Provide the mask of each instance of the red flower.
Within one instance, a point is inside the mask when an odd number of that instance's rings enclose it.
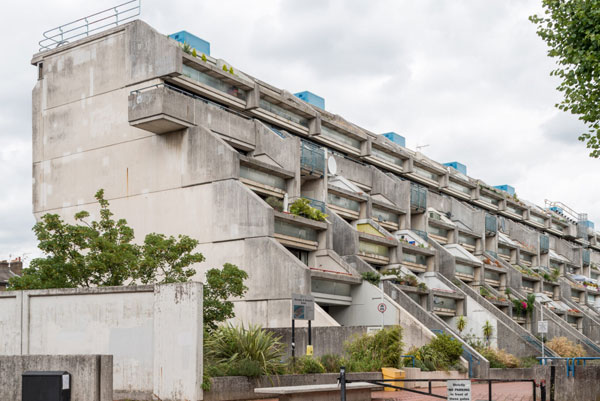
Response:
[[[526,302],[524,301],[523,300],[522,305],[523,309],[527,309],[528,306]]]

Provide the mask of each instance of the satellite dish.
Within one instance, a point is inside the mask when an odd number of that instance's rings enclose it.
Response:
[[[337,171],[337,164],[332,154],[328,159],[327,161],[327,165],[328,171],[331,175],[336,175]]]

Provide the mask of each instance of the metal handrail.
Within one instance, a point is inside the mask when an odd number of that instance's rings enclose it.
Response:
[[[415,365],[415,356],[413,355],[400,355],[400,358],[411,358],[412,360],[412,366],[414,369]]]
[[[70,40],[89,35],[104,28],[118,25],[126,21],[133,19],[141,14],[141,0],[131,0],[126,2],[99,12],[98,12],[49,30],[43,33],[43,39],[38,42],[40,47],[38,51],[49,50],[65,44]],[[102,23],[99,27],[97,25]]]

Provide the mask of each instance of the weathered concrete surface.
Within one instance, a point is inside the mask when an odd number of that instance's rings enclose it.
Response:
[[[211,378],[211,390],[204,393],[204,401],[226,401],[241,400],[264,399],[266,395],[254,393],[254,388],[264,387],[306,385],[335,384],[340,373],[329,373],[327,374],[285,375],[270,377],[253,378],[241,377],[221,377]],[[381,380],[383,375],[379,372],[367,372],[365,373],[347,373],[346,377],[350,380]]]
[[[21,400],[22,382],[22,374],[26,371],[65,371],[71,374],[71,399],[75,401],[113,401],[113,355],[14,355],[12,356],[0,356],[0,400]]]
[[[114,399],[149,399],[153,393],[159,392],[164,400],[171,400],[173,395],[181,394],[181,399],[200,399],[198,377],[202,378],[202,290],[199,282],[150,286],[137,286],[3,292],[0,301],[0,355],[81,355],[105,354],[113,356],[112,365],[111,386],[114,390]],[[10,309],[16,313],[5,313]]]
[[[598,384],[600,380],[600,366],[575,366],[575,376],[567,377],[566,364],[562,361],[555,363],[555,400],[560,401],[596,401],[600,400],[600,387]],[[546,380],[547,389],[546,400],[550,400],[551,366],[536,366],[536,367],[525,369],[490,369],[489,378],[498,379],[512,379],[516,380],[527,379],[535,379],[538,384],[542,379]]]

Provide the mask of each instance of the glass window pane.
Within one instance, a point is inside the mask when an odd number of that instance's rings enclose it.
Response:
[[[313,278],[311,280],[311,291],[314,292],[342,296],[351,296],[351,288],[349,284],[326,280],[321,280]]]
[[[402,255],[402,259],[407,262],[423,265],[426,265],[426,259],[427,259],[425,255],[415,254],[404,252]]]
[[[372,217],[376,220],[380,222],[390,222],[396,224],[398,224],[398,215],[394,213],[387,211],[382,210],[375,207],[373,207],[372,210]]]
[[[474,267],[458,263],[456,263],[455,266],[455,270],[457,273],[461,273],[473,276],[474,274]]]
[[[302,117],[295,113],[272,103],[264,99],[260,99],[259,103],[260,107],[266,110],[283,118],[308,128],[308,121],[306,118]]]
[[[328,203],[347,209],[352,210],[356,212],[360,212],[360,203],[354,200],[342,197],[332,193],[328,193]]]
[[[214,88],[238,98],[244,100],[246,99],[246,93],[244,90],[233,85],[228,84],[220,80],[195,69],[192,67],[184,64],[182,72],[186,76],[194,80]]]
[[[294,237],[305,240],[313,241],[317,241],[318,236],[316,230],[306,227],[293,225],[283,220],[275,219],[274,228],[275,233]]]
[[[427,178],[434,181],[438,181],[438,175],[431,172],[427,170],[417,166],[414,166],[414,173],[425,178]]]
[[[267,185],[284,190],[288,189],[287,188],[285,179],[281,177],[273,175],[268,174],[264,172],[250,168],[246,166],[240,166],[240,177],[263,184]]]
[[[387,257],[389,256],[389,251],[388,247],[381,245],[363,241],[359,241],[359,252],[362,252],[366,254],[372,254]]]
[[[401,167],[403,166],[403,160],[400,158],[378,149],[374,147],[372,147],[372,155],[383,160]]]
[[[321,125],[321,132],[323,136],[329,137],[349,146],[356,148],[360,148],[360,141],[356,139],[346,135],[336,130],[327,127],[327,126]]]

